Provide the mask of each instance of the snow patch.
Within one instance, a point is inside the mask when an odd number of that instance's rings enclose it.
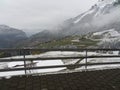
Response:
[[[99,0],[97,4],[97,5],[99,8],[103,8],[108,4],[113,4],[113,3],[117,1],[115,0]]]
[[[80,18],[73,22],[75,23],[75,24],[79,22],[81,20],[87,15],[92,13],[96,10],[92,9],[94,10],[91,10],[82,15]]]
[[[94,37],[96,35],[102,35],[106,33],[110,35],[112,37],[116,37],[120,36],[120,33],[117,33],[119,32],[114,29],[110,29],[110,30],[101,31],[99,32],[93,33]]]
[[[116,0],[99,0],[97,4],[96,3],[98,10],[96,14],[95,13],[95,17],[96,17],[101,14],[101,13],[103,10],[105,6],[109,5],[113,5],[115,1],[116,3]]]
[[[53,52],[48,52],[43,54],[33,55],[29,55],[25,56],[28,58],[33,57],[35,58],[40,57],[56,57],[71,56],[85,56],[86,54],[86,52],[71,52],[55,51],[57,52],[51,51]],[[60,65],[64,65],[63,61],[58,59],[59,60],[45,60],[35,61],[33,62],[37,62],[36,66],[49,66]],[[88,59],[88,63],[92,63],[103,62],[120,62],[119,58],[106,58],[108,59],[101,58],[97,59],[99,58],[96,58],[92,59]],[[54,72],[56,72],[67,69],[65,68],[53,68],[51,69],[46,69],[30,70],[29,72],[30,74],[39,73]],[[19,75],[23,75],[26,73],[23,71],[13,71],[15,72],[11,71],[13,72],[2,72],[0,73],[0,77]],[[92,69],[103,68],[103,69],[107,67],[107,68],[111,68],[120,66],[120,65],[101,65],[99,66],[89,66],[88,69]],[[97,52],[88,52],[88,56],[101,55],[118,55],[119,52],[118,51],[114,51],[114,53],[112,54],[106,53],[104,54],[100,52],[96,53]],[[12,62],[5,64],[6,65],[10,68],[17,68],[13,66],[24,64],[22,63],[24,62]],[[64,64],[73,64],[77,62],[78,60],[79,59],[75,59],[71,60]],[[12,58],[23,58],[23,56],[17,56],[15,57],[9,57]],[[76,70],[79,69],[81,70],[85,68],[84,66],[81,67],[76,69]],[[85,59],[83,59],[83,60],[78,63],[85,63]],[[3,66],[1,67],[0,68],[4,69],[3,68],[4,65],[2,62],[0,65],[2,65],[3,64]],[[16,67],[19,68],[21,67]]]

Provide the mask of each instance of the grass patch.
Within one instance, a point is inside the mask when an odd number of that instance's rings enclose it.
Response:
[[[62,46],[64,47],[70,45],[68,46],[72,45],[70,46],[76,46],[78,48],[86,48],[90,46],[96,46],[98,42],[99,41],[94,41],[90,39],[85,38],[80,36],[73,36],[65,38],[64,38],[60,40],[54,40],[50,42],[40,44],[39,47],[40,48],[54,48],[54,47],[58,48]],[[74,42],[71,40],[75,40],[76,38],[79,39],[79,42]]]

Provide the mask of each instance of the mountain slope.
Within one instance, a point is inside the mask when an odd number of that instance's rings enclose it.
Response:
[[[64,33],[65,36],[70,35],[79,34],[83,34],[94,31],[98,31],[111,29],[113,28],[117,30],[120,30],[120,18],[119,20],[120,12],[120,6],[119,1],[115,0],[99,0],[98,3],[93,6],[87,11],[81,14],[74,18],[68,19],[70,20],[65,21],[61,27],[62,28],[61,32]]]
[[[106,30],[92,33],[88,35],[87,34],[87,38],[91,38],[90,39],[95,41],[99,41],[100,42],[96,45],[100,48],[112,48],[116,49],[114,48],[119,49],[120,47],[120,33],[114,29],[109,29],[111,30]]]
[[[71,36],[63,38],[60,40],[54,40],[50,42],[39,44],[39,47],[42,48],[120,48],[120,33],[117,31],[113,29],[108,30],[100,31],[96,32],[92,32],[85,35],[79,35]]]
[[[25,45],[27,46],[34,47],[34,46],[37,47],[40,43],[45,42],[46,42],[62,38],[70,36],[79,35],[83,35],[94,32],[98,31],[102,31],[114,29],[116,31],[120,31],[120,0],[99,0],[98,3],[97,3],[94,5],[87,11],[81,14],[76,17],[66,20],[62,25],[58,26],[58,29],[57,27],[56,32],[52,32],[52,29],[51,31],[47,30],[43,31],[32,36],[31,36],[27,42],[29,43]],[[53,31],[55,31],[54,29]]]
[[[12,28],[6,25],[0,25],[0,48],[11,48],[17,44],[17,42],[20,42],[28,37],[26,35],[25,32],[22,31],[14,28]]]

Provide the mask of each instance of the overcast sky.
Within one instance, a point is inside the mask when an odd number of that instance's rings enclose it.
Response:
[[[47,28],[52,28],[58,24],[69,18],[74,17],[87,10],[94,4],[98,1],[96,0],[0,0],[0,24],[4,24],[21,29],[29,29]]]

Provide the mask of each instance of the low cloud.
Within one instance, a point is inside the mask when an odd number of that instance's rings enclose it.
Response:
[[[99,27],[110,24],[112,21],[112,23],[119,22],[120,22],[120,18],[119,20],[120,16],[120,6],[118,6],[114,8],[107,14],[98,16],[99,17],[94,18],[94,19],[92,23],[92,25],[98,26]]]
[[[7,25],[22,29],[25,28],[30,29],[47,28],[52,28],[65,20],[71,17],[78,15],[83,12],[90,8],[97,0],[0,0],[0,24],[7,24]]]

